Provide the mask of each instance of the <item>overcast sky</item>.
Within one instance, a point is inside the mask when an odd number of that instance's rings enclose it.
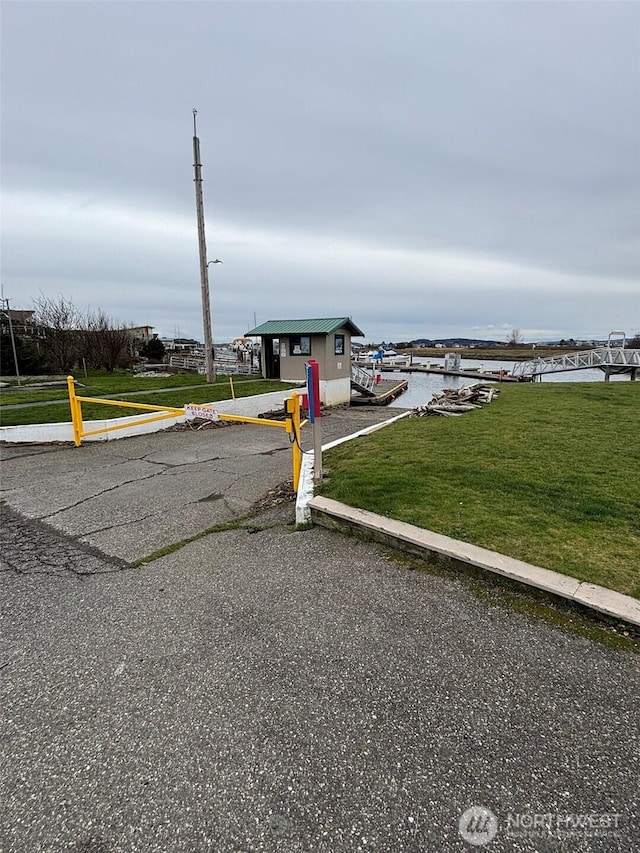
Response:
[[[33,308],[33,298],[63,294],[80,307],[101,308],[119,322],[153,326],[163,336],[203,337],[192,153],[192,108],[197,107],[203,167],[208,257],[224,263],[210,267],[214,341],[225,341],[268,319],[351,316],[370,342],[454,335],[504,340],[512,327],[528,340],[606,337],[611,330],[640,333],[640,4],[633,2],[339,2],[4,2],[2,10],[2,286],[13,307]]]

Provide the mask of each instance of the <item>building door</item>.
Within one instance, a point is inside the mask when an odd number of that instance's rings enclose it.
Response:
[[[265,378],[270,379],[280,379],[280,342],[279,338],[265,338],[264,343],[265,373]]]

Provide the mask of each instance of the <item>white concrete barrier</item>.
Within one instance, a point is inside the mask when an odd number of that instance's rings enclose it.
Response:
[[[19,425],[0,427],[0,441],[10,443],[45,443],[66,442],[73,443],[73,430],[71,422],[60,423]],[[87,437],[82,441],[105,441],[151,433],[167,429],[186,420],[184,415],[160,421],[132,426],[125,425],[144,417],[145,413],[142,409],[137,415],[106,420],[84,421],[84,428],[89,431],[122,424],[123,428],[115,431]],[[267,412],[283,407],[285,398],[291,396],[292,388],[283,390],[229,400],[218,401],[210,404],[220,413],[256,417]]]

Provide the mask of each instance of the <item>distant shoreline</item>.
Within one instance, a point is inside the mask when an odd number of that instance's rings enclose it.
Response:
[[[459,353],[461,358],[479,360],[512,361],[524,361],[586,350],[590,347],[568,347],[536,345],[534,349],[533,345],[524,345],[512,347],[508,346],[496,347],[424,347],[396,348],[397,354],[410,354],[417,357],[436,358],[444,358],[445,354],[449,352]]]

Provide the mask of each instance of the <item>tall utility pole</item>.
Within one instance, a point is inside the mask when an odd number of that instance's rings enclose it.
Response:
[[[207,259],[202,182],[200,155],[200,144],[197,136],[196,123],[197,111],[194,107],[193,112],[194,135],[193,140],[196,203],[200,265],[201,287],[206,373],[208,383],[215,382],[215,372],[213,352],[213,343]]]
[[[17,385],[21,385],[16,347],[14,333],[12,323],[11,312],[8,297],[5,301],[3,291],[2,292],[2,298],[1,302],[2,306],[2,313],[4,313],[8,321],[13,354]]]

